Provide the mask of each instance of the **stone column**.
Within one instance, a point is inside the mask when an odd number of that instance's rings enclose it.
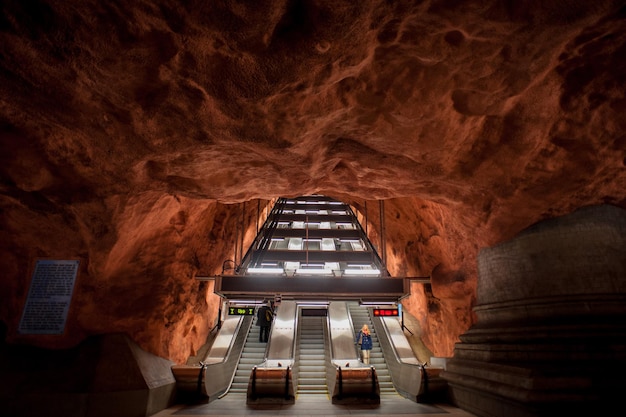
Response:
[[[601,410],[607,410],[619,403],[620,408],[624,407],[621,396],[626,395],[626,210],[607,205],[582,208],[566,216],[547,220],[530,227],[512,240],[481,251],[478,256],[477,323],[461,336],[442,376],[448,382],[452,399],[457,406],[480,416],[513,417],[596,414]]]

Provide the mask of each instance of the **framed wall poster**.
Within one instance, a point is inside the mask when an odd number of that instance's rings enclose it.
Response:
[[[27,299],[24,308],[18,330],[20,334],[63,334],[79,266],[79,260],[37,260],[35,265]]]

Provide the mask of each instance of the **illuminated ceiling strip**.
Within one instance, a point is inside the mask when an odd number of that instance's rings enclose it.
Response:
[[[357,270],[347,269],[343,271],[345,276],[346,275],[380,275],[380,270],[375,269],[371,270],[361,269]]]
[[[285,271],[281,268],[258,268],[252,267],[254,268],[249,268],[247,269],[247,273],[252,274],[281,274]]]
[[[392,305],[396,305],[398,304],[394,301],[360,301],[359,304],[363,306],[376,306],[383,305],[388,306]]]
[[[297,275],[332,275],[333,271],[330,269],[315,269],[299,268],[295,271]]]

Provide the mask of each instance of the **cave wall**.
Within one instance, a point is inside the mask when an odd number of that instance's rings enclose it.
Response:
[[[200,202],[180,197],[148,194],[130,200],[112,199],[98,207],[101,215],[82,218],[69,210],[63,213],[32,215],[21,209],[16,209],[5,216],[13,221],[5,223],[1,266],[7,273],[2,281],[2,320],[8,325],[7,340],[12,343],[22,343],[53,348],[72,347],[89,335],[117,332],[128,333],[143,349],[180,363],[205,343],[209,330],[215,325],[220,300],[213,292],[213,281],[195,280],[195,276],[207,276],[221,273],[224,260],[233,259],[237,227],[241,228],[242,210],[238,205],[226,206],[209,201]],[[27,296],[34,263],[38,259],[77,259],[81,261],[64,335],[35,335],[19,334],[17,330]],[[255,224],[251,220],[256,214],[256,208],[245,213],[247,224]],[[256,233],[255,227],[246,231],[245,242],[249,243]],[[110,221],[115,221],[119,227],[110,228]]]
[[[622,0],[501,2],[497,1],[353,2],[292,2],[250,3],[156,0],[136,2],[9,0],[0,3],[0,276],[0,318],[7,326],[8,341],[57,348],[73,346],[88,335],[117,331],[128,332],[145,350],[180,363],[199,348],[214,323],[218,305],[210,283],[193,279],[222,272],[223,261],[234,258],[253,240],[258,216],[256,201],[316,193],[332,196],[360,208],[367,199],[372,241],[380,246],[375,212],[378,201],[385,201],[385,256],[392,275],[431,276],[431,286],[416,284],[406,308],[420,320],[426,343],[438,355],[449,356],[454,339],[475,320],[471,312],[477,283],[476,256],[479,249],[510,239],[531,224],[600,203],[626,208],[626,107],[624,97],[626,66],[626,8]],[[36,259],[80,259],[81,266],[65,335],[59,336],[22,336],[16,331]]]
[[[271,208],[270,201],[251,201],[246,204],[226,205],[174,196],[165,196],[154,193],[125,200],[114,198],[96,207],[100,215],[84,218],[71,212],[25,217],[23,209],[8,212],[5,234],[3,253],[11,255],[0,257],[0,265],[7,273],[7,279],[1,281],[5,298],[3,305],[3,319],[8,325],[7,341],[51,348],[70,348],[91,335],[118,332],[127,333],[145,350],[182,364],[201,348],[217,320],[220,299],[213,292],[214,281],[194,279],[221,273],[244,255]],[[455,246],[458,240],[447,236],[452,229],[449,224],[444,230],[442,223],[446,215],[439,206],[422,203],[416,208],[411,201],[391,201],[384,204],[385,243],[388,255],[388,267],[392,276],[433,276],[432,286],[425,292],[420,283],[412,285],[413,296],[403,301],[407,311],[419,318],[424,342],[438,356],[449,356],[458,337],[472,322],[471,307],[476,284],[475,268],[463,264],[460,255],[467,249]],[[17,331],[28,292],[34,263],[38,259],[75,259],[81,261],[64,335],[25,335]],[[367,210],[368,231],[374,243],[380,244],[380,215],[378,202],[370,201]],[[34,241],[39,242],[35,248],[29,245]],[[19,235],[19,239],[8,238]]]
[[[359,219],[381,256],[381,247],[385,249],[385,262],[391,277],[430,278],[430,284],[410,283],[411,296],[401,301],[405,310],[418,318],[422,340],[435,356],[450,357],[458,338],[475,320],[472,310],[474,304],[477,281],[476,266],[472,258],[487,241],[487,233],[476,233],[471,219],[464,218],[463,213],[456,213],[447,206],[415,198],[380,201],[367,201],[355,203]]]

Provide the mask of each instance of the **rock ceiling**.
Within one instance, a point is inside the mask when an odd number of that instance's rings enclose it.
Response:
[[[0,3],[0,218],[2,279],[0,316],[13,335],[27,291],[32,261],[37,257],[86,259],[79,284],[81,299],[72,305],[81,315],[67,323],[75,337],[120,328],[131,332],[146,348],[179,361],[195,349],[207,334],[201,330],[206,311],[214,306],[210,295],[197,296],[197,282],[187,279],[197,273],[218,273],[231,252],[242,204],[250,222],[260,199],[264,205],[275,197],[319,193],[344,199],[359,209],[385,201],[387,253],[391,271],[397,275],[432,275],[435,294],[460,324],[444,332],[431,323],[430,349],[449,355],[452,341],[468,324],[476,278],[476,256],[480,248],[505,240],[541,219],[568,213],[581,206],[606,203],[626,208],[626,11],[625,1],[332,1],[279,1],[273,2],[8,0]],[[183,335],[190,346],[173,347],[172,338]],[[140,315],[132,307],[144,306]]]

